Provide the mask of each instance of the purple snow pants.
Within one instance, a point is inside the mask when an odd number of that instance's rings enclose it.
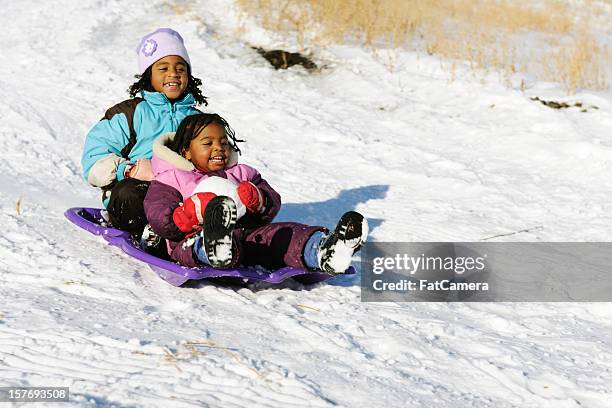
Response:
[[[234,230],[233,239],[234,243],[232,264],[228,267],[234,267],[239,265],[250,266],[259,265],[267,269],[274,270],[287,266],[296,268],[307,269],[303,257],[303,251],[306,243],[312,234],[317,231],[328,232],[324,227],[316,226],[310,226],[293,222],[279,222],[252,229],[238,228]],[[169,242],[171,258],[183,265],[191,267],[199,266],[199,262],[194,258],[192,245],[186,245],[186,240],[179,242]]]

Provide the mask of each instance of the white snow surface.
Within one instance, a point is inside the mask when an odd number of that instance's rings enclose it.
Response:
[[[253,165],[283,195],[284,207],[278,218],[332,227],[343,212],[356,209],[370,219],[370,241],[478,241],[498,235],[497,241],[610,241],[612,237],[612,93],[587,91],[565,97],[558,85],[531,81],[525,91],[501,85],[495,76],[481,79],[459,69],[455,81],[436,58],[408,51],[390,53],[340,45],[313,52],[323,70],[311,74],[299,67],[277,72],[249,46],[279,47],[282,40],[248,20],[240,32],[237,11],[230,0],[192,1],[190,10],[180,16],[162,0],[35,1],[4,1],[1,9],[0,128],[0,386],[70,386],[71,401],[44,406],[125,407],[467,407],[612,407],[612,305],[601,303],[361,303],[358,274],[307,287],[294,283],[233,287],[201,282],[177,288],[166,283],[145,265],[63,219],[64,210],[73,206],[99,206],[99,193],[81,178],[80,156],[85,135],[111,105],[125,99],[136,70],[135,49],[142,36],[158,27],[173,27],[184,36],[196,76],[202,78],[210,104],[205,110],[222,114],[246,142],[241,161]],[[533,96],[596,105],[584,112],[577,108],[554,110],[529,99]]]

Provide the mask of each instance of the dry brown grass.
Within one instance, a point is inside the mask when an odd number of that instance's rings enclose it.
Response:
[[[454,73],[457,62],[466,61],[473,69],[486,72],[492,70],[498,71],[503,79],[508,80],[515,72],[527,72],[543,79],[558,81],[571,93],[580,88],[605,87],[607,65],[610,61],[608,51],[600,45],[588,31],[591,17],[601,16],[604,11],[605,3],[588,0],[579,6],[555,0],[541,0],[537,6],[525,2],[505,0],[433,0],[429,1],[407,0],[235,0],[247,16],[255,16],[265,28],[293,36],[300,49],[332,43],[348,43],[364,45],[375,49],[379,47],[408,47],[448,58],[453,62],[449,65]]]
[[[177,15],[183,15],[187,13],[192,10],[192,4],[189,2],[178,2],[175,0],[168,0],[163,3],[162,2],[162,6],[168,9],[173,13]]]
[[[554,49],[547,54],[545,61],[544,68],[548,78],[555,79],[562,83],[568,93],[573,93],[580,88],[587,88],[600,89],[607,86],[607,72],[604,70],[611,64],[610,55],[607,49],[598,44],[596,40],[591,36],[586,33],[575,38],[567,45]]]

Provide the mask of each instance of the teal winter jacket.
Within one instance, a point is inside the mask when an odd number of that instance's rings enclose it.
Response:
[[[199,113],[195,106],[195,100],[192,94],[187,94],[180,100],[171,103],[163,93],[143,91],[140,98],[133,98],[120,103],[109,109],[101,120],[90,130],[86,138],[81,161],[83,169],[83,175],[89,184],[103,188],[123,179],[125,169],[128,164],[135,164],[137,159],[142,158],[151,159],[153,142],[159,136],[167,132],[176,131],[181,121],[187,116]]]

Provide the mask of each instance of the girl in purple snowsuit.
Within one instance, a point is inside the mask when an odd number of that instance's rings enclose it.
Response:
[[[217,114],[197,114],[185,118],[175,133],[168,133],[157,139],[153,146],[152,164],[154,176],[144,202],[145,213],[153,230],[167,240],[170,257],[182,265],[190,267],[208,265],[218,268],[259,265],[269,269],[278,269],[286,266],[311,270],[320,270],[333,274],[344,273],[350,265],[352,255],[359,250],[368,233],[367,222],[361,214],[351,211],[344,214],[331,234],[324,227],[306,225],[293,222],[271,223],[281,207],[281,197],[261,176],[257,170],[247,165],[238,163],[239,148],[233,131],[225,120]],[[197,184],[212,176],[222,177],[236,184],[237,197],[246,208],[246,214],[237,220],[236,202],[228,197],[209,192],[194,193]]]

